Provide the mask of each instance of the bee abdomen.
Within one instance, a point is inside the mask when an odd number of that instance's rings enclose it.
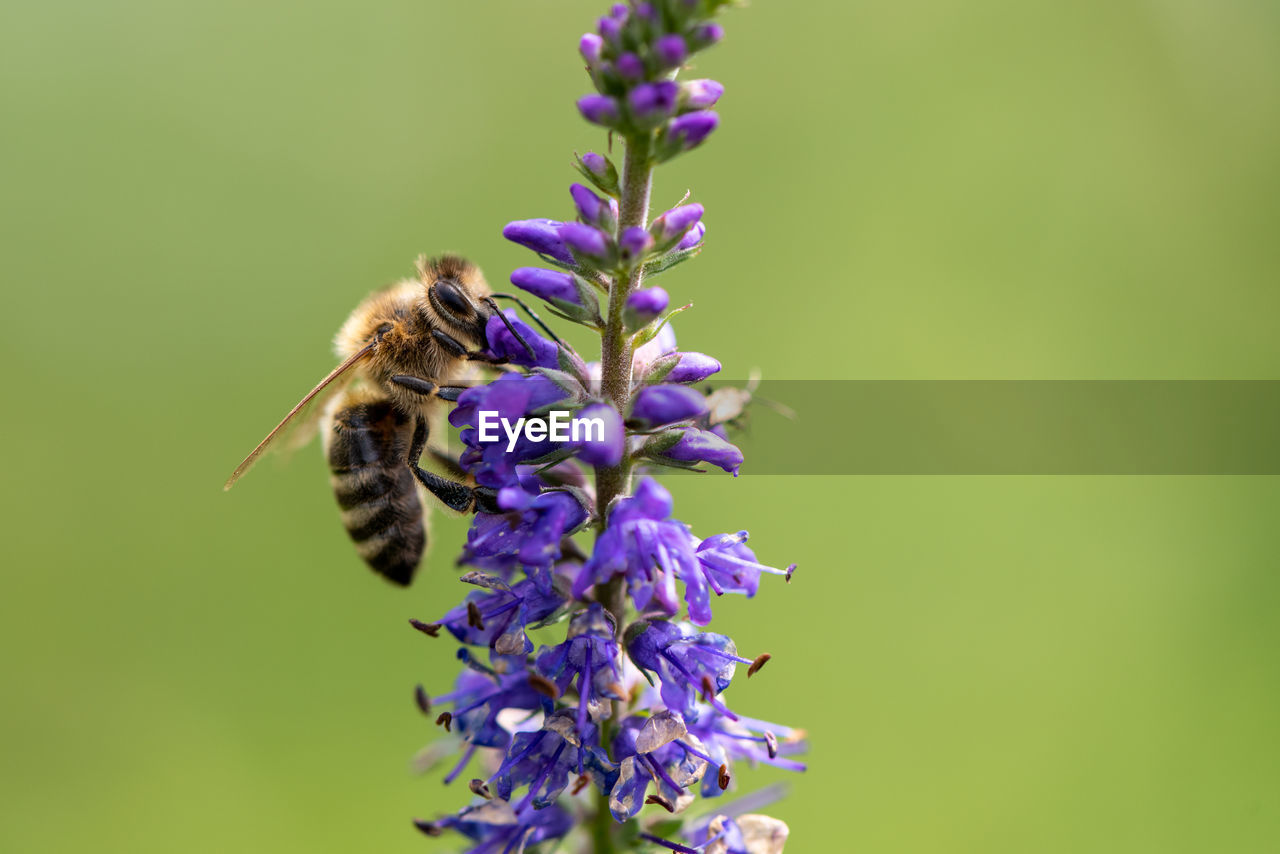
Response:
[[[411,421],[388,401],[378,400],[340,409],[334,414],[328,455],[332,476],[331,481],[345,527],[360,555],[370,567],[395,583],[407,586],[421,560],[426,543],[422,509],[413,475],[406,464],[407,449],[411,436]]]

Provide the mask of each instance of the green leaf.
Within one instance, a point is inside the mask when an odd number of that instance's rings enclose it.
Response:
[[[681,307],[671,310],[664,316],[660,322],[655,325],[645,329],[638,333],[633,340],[633,347],[637,349],[652,340],[674,316],[692,307],[692,302]]]
[[[705,240],[691,248],[667,253],[646,264],[644,268],[645,277],[656,276],[697,255],[702,251],[705,241]]]

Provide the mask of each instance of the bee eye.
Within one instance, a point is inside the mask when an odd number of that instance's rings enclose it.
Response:
[[[474,312],[470,303],[458,287],[453,282],[442,280],[435,283],[433,287],[436,296],[440,302],[448,311],[461,318],[466,317]]]

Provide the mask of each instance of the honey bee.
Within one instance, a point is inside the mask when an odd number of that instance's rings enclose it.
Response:
[[[479,268],[456,255],[417,259],[417,278],[403,280],[366,298],[353,312],[335,337],[335,350],[342,362],[306,395],[234,470],[223,489],[230,489],[264,453],[289,433],[303,441],[317,422],[323,427],[324,449],[343,524],[363,561],[394,584],[407,586],[420,562],[428,541],[418,484],[453,510],[497,512],[493,491],[447,478],[420,466],[439,401],[456,399],[461,384],[475,378],[474,363],[502,363],[487,355],[486,326],[497,315],[520,344],[534,352],[494,302],[495,295],[520,301],[509,294],[492,294]]]

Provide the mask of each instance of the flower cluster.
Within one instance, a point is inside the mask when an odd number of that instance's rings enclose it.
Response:
[[[762,564],[740,530],[701,538],[675,516],[672,496],[652,473],[661,468],[717,467],[736,475],[744,459],[725,431],[730,418],[699,385],[722,368],[716,358],[676,347],[669,294],[649,280],[704,249],[703,205],[684,202],[649,220],[649,199],[654,167],[703,143],[719,122],[712,108],[724,90],[716,81],[675,79],[693,55],[720,41],[724,31],[712,19],[727,0],[659,0],[615,5],[578,44],[596,91],[577,102],[582,116],[621,138],[626,150],[621,172],[605,154],[586,153],[575,160],[585,182],[569,186],[571,217],[511,221],[503,235],[537,254],[541,263],[513,271],[511,283],[544,302],[550,314],[599,333],[600,359],[590,363],[544,328],[542,335],[512,312],[488,322],[489,355],[514,367],[491,382],[461,391],[449,418],[465,448],[458,462],[491,499],[478,506],[459,560],[472,593],[433,622],[412,621],[427,636],[456,639],[461,670],[452,690],[435,696],[419,687],[417,705],[455,738],[463,754],[445,778],[450,783],[467,773],[474,801],[455,815],[416,824],[431,836],[453,830],[470,841],[473,854],[561,846],[607,854],[650,842],[679,852],[777,854],[787,838],[784,823],[728,808],[683,825],[669,818],[700,798],[715,798],[735,786],[737,766],[761,763],[797,771],[805,768],[791,756],[804,749],[803,732],[739,715],[724,697],[741,672],[753,677],[771,656],[742,656],[731,638],[708,630],[714,595],[756,595],[765,574],[791,579],[793,569]],[[482,424],[486,413],[511,421],[542,418],[555,409],[598,421],[604,430],[563,441],[543,434],[488,436]],[[594,531],[591,548],[578,542]]]

